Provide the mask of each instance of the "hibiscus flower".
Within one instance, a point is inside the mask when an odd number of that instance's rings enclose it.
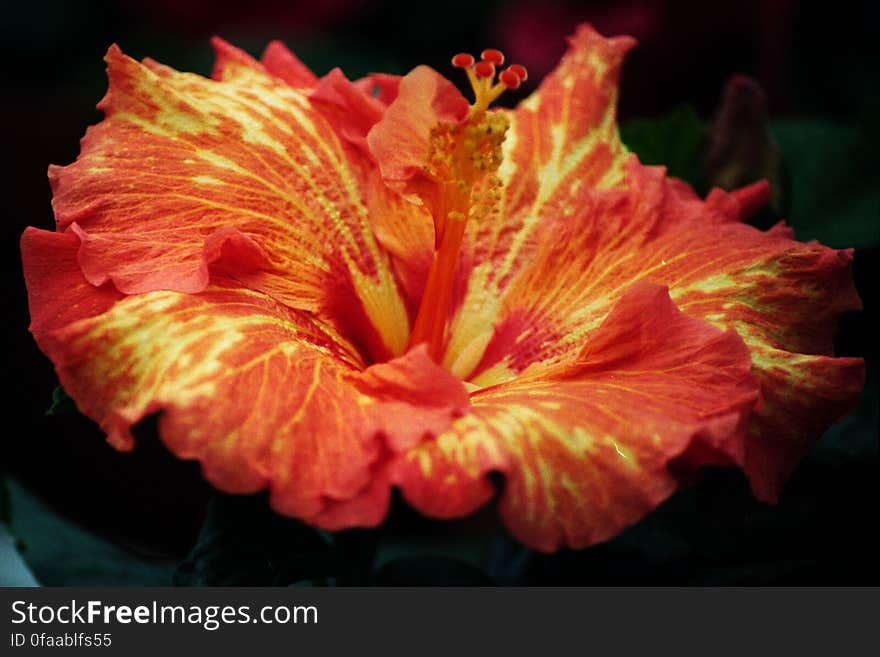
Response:
[[[526,79],[522,66],[506,67],[499,51],[454,57],[475,89],[473,104],[436,71],[422,65],[404,77],[377,75],[351,83],[338,69],[319,79],[278,42],[270,44],[260,62],[219,39],[213,79],[176,71],[150,60],[137,63],[112,46],[107,56],[110,89],[100,104],[106,118],[87,132],[76,163],[50,169],[57,231],[28,229],[21,240],[34,335],[81,411],[95,419],[118,450],[133,449],[132,425],[157,412],[161,439],[179,458],[200,460],[206,478],[224,492],[247,493],[268,489],[274,510],[329,530],[382,523],[394,487],[423,514],[447,519],[470,514],[498,494],[501,519],[521,541],[544,552],[606,540],[656,507],[701,465],[741,467],[758,498],[771,501],[818,434],[852,405],[862,386],[863,362],[831,355],[836,317],[860,306],[849,273],[852,253],[797,242],[784,225],[763,233],[741,221],[767,200],[767,183],[702,198],[659,168],[643,166],[620,142],[615,117],[619,71],[631,38],[606,38],[582,24],[558,67],[514,110],[489,108],[496,96]],[[503,491],[496,491],[490,473],[503,474]]]

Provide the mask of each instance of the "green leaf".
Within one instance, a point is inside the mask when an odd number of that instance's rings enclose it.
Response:
[[[69,397],[63,387],[59,385],[53,390],[52,397],[52,404],[46,412],[47,415],[58,415],[79,412],[73,399]]]
[[[772,126],[772,132],[782,151],[791,188],[787,210],[788,220],[801,240],[816,239],[832,248],[880,246],[880,170],[875,149],[859,125],[806,119],[776,121]]]
[[[620,127],[622,141],[631,151],[636,153],[643,164],[666,166],[669,175],[683,179],[698,189],[702,186],[703,176],[701,164],[706,129],[703,122],[691,106],[685,105],[659,117],[634,119],[623,122]]]

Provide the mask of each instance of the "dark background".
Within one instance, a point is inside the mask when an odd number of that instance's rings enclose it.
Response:
[[[0,443],[0,470],[38,501],[27,513],[57,516],[122,548],[140,563],[173,564],[192,549],[212,495],[192,465],[173,460],[144,427],[144,442],[134,454],[115,453],[92,422],[75,414],[45,415],[56,383],[52,369],[31,339],[17,242],[25,226],[53,227],[46,165],[73,162],[85,127],[101,119],[94,107],[107,88],[102,56],[113,41],[134,58],[149,56],[178,69],[209,74],[212,57],[207,38],[216,33],[257,55],[271,38],[281,38],[320,75],[339,64],[351,79],[374,70],[402,73],[424,62],[453,77],[447,62],[453,53],[497,46],[530,69],[529,89],[555,64],[575,23],[587,19],[605,34],[630,33],[641,41],[624,68],[620,118],[660,116],[685,104],[710,121],[729,75],[747,73],[763,86],[774,133],[789,161],[780,187],[802,194],[783,205],[802,209],[790,218],[802,240],[817,237],[834,247],[857,246],[855,280],[867,308],[877,307],[877,249],[880,238],[877,157],[880,143],[876,25],[858,2],[739,1],[719,2],[640,0],[629,2],[373,2],[366,0],[242,3],[175,0],[88,2],[5,2],[0,17],[2,60],[0,122],[7,146],[3,160],[3,264],[6,423]],[[330,576],[328,582],[423,583],[446,582],[554,583],[876,583],[877,403],[877,328],[866,313],[843,318],[838,353],[867,357],[870,383],[857,412],[830,432],[791,480],[776,508],[753,502],[741,474],[711,471],[701,483],[675,497],[653,516],[612,542],[580,553],[564,552],[551,558],[534,555],[491,533],[483,517],[461,523],[433,523],[398,508],[381,534],[357,532],[316,540],[308,531],[262,513],[262,499],[214,501],[212,519],[225,543],[205,545],[205,535],[177,580],[186,583],[229,581],[228,571],[241,569],[240,582],[285,583],[298,577],[277,572],[299,550],[309,558],[286,566],[308,579]],[[62,540],[32,517],[22,547],[25,556],[39,553],[36,542]],[[77,580],[33,557],[31,564],[45,583],[88,583],[88,576]],[[317,565],[299,568],[330,542],[334,551]],[[377,574],[369,564],[378,553],[386,564]],[[246,571],[252,561],[264,570]]]

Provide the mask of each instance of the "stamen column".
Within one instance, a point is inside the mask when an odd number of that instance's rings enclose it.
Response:
[[[501,160],[500,150],[507,127],[507,119],[499,113],[487,113],[490,104],[506,90],[518,88],[527,77],[526,69],[518,64],[510,66],[499,74],[497,83],[493,84],[497,68],[503,64],[504,56],[499,50],[483,50],[479,63],[471,55],[462,53],[452,58],[453,66],[464,69],[473,88],[475,99],[465,123],[436,131],[432,136],[432,152],[427,165],[429,176],[437,183],[438,199],[433,209],[436,241],[436,251],[409,343],[410,347],[427,342],[430,355],[438,362],[442,361],[457,265],[467,223],[471,215],[473,189],[496,170]]]

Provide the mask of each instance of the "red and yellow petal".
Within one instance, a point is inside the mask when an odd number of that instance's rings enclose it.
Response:
[[[674,491],[679,483],[669,468],[677,460],[693,468],[703,463],[740,463],[748,418],[759,397],[759,385],[750,372],[749,352],[734,331],[722,332],[703,321],[686,316],[675,307],[664,289],[648,284],[637,284],[621,298],[576,361],[568,365],[527,371],[516,380],[471,394],[472,412],[454,423],[448,432],[409,451],[392,465],[392,478],[412,504],[426,514],[450,518],[470,512],[488,500],[494,491],[485,476],[492,471],[504,473],[506,481],[500,507],[505,524],[525,543],[545,552],[565,546],[579,548],[605,540],[651,511]]]
[[[82,411],[97,421],[118,449],[134,448],[131,426],[149,414],[160,413],[159,430],[164,443],[179,457],[200,460],[207,479],[222,490],[241,493],[270,488],[272,506],[280,512],[326,527],[375,525],[387,512],[390,482],[381,476],[393,449],[406,449],[421,440],[442,433],[470,407],[464,385],[430,360],[423,349],[366,369],[356,348],[328,325],[307,312],[292,309],[225,276],[215,276],[208,287],[196,294],[160,290],[126,297],[109,285],[96,289],[83,277],[76,259],[79,242],[76,236],[30,229],[23,237],[24,266],[36,340],[54,363],[61,382]]]
[[[110,279],[121,292],[136,293],[160,290],[199,292],[208,285],[212,268],[221,270],[295,308],[311,311],[350,324],[369,334],[360,336],[375,359],[402,353],[408,337],[408,317],[386,254],[374,238],[366,206],[360,165],[354,164],[331,124],[310,104],[305,91],[296,89],[264,71],[261,65],[219,40],[216,72],[222,81],[140,65],[112,47],[107,56],[110,90],[100,106],[106,114],[104,121],[87,132],[79,159],[70,166],[50,169],[58,229],[73,228],[84,242],[78,258],[89,281],[98,286]],[[230,262],[216,264],[211,257],[228,250]],[[214,248],[218,240],[225,242],[223,250]]]
[[[515,273],[533,258],[535,245],[548,220],[575,215],[593,190],[621,187],[624,183],[627,153],[619,137],[616,119],[619,74],[624,55],[635,43],[628,37],[604,38],[587,25],[581,25],[569,40],[569,49],[557,68],[545,78],[538,90],[509,113],[510,125],[503,147],[504,159],[497,173],[503,185],[496,211],[499,219],[470,225],[464,242],[469,246],[464,261],[467,288],[451,326],[451,339],[444,362],[464,377],[476,365],[491,336],[502,295]]]
[[[863,366],[859,359],[831,358],[834,328],[839,314],[859,307],[850,272],[851,252],[796,242],[783,228],[762,232],[737,220],[743,212],[738,196],[716,191],[704,202],[664,177],[663,171],[641,166],[634,159],[629,166],[627,191],[596,192],[573,218],[548,222],[548,230],[538,242],[533,262],[521,270],[509,285],[486,349],[471,375],[475,385],[492,385],[512,378],[534,363],[562,363],[573,360],[631,281],[644,280],[669,287],[672,298],[684,312],[723,328],[734,328],[749,347],[755,372],[763,384],[768,404],[754,419],[743,465],[758,496],[773,500],[782,482],[824,429],[852,406],[862,386]]]
[[[505,145],[505,163],[500,173],[505,184],[501,209],[502,216],[524,219],[566,213],[570,204],[575,204],[587,190],[617,187],[623,185],[626,150],[619,138],[616,116],[620,72],[624,56],[636,43],[631,37],[605,38],[588,25],[581,24],[570,39],[568,50],[554,71],[543,80],[539,88],[510,114],[511,126]]]

